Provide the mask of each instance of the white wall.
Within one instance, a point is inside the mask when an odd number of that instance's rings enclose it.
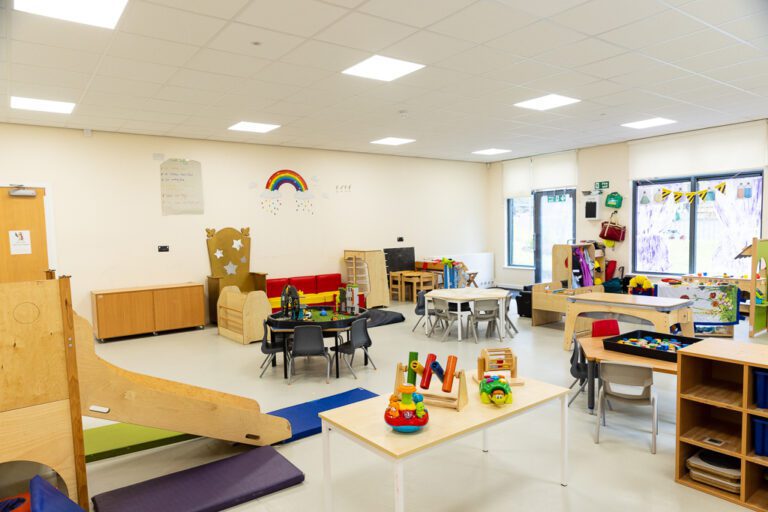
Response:
[[[77,130],[0,124],[0,183],[45,183],[53,197],[58,273],[72,275],[74,307],[81,314],[90,318],[90,290],[188,281],[203,282],[208,272],[204,227],[251,227],[253,269],[276,277],[341,271],[342,250],[413,246],[420,255],[486,251],[486,177],[483,164],[328,151],[96,132],[90,139]],[[152,154],[162,153],[167,158],[197,159],[202,164],[205,215],[163,217],[160,212],[159,165]],[[292,200],[285,201],[281,212],[277,217],[261,209],[259,196],[268,177],[277,169],[294,169],[304,176],[316,197],[314,216],[295,212]],[[351,193],[336,194],[336,185],[351,185]],[[157,253],[158,244],[170,244],[170,253]],[[395,242],[398,236],[405,236],[405,243]]]

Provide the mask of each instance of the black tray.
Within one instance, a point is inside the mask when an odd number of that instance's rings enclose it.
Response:
[[[604,349],[623,353],[673,362],[677,362],[677,352],[674,353],[619,343],[617,342],[625,338],[643,338],[647,336],[651,336],[655,338],[674,338],[679,341],[686,344],[692,344],[702,340],[704,338],[696,338],[655,332],[643,330],[637,330],[604,339],[603,342]]]

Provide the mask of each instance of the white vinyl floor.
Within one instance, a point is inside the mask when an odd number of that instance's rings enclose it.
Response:
[[[725,512],[742,508],[673,482],[675,439],[675,376],[655,375],[660,401],[660,432],[657,455],[650,454],[650,408],[618,406],[609,413],[599,446],[593,443],[594,417],[588,414],[584,394],[576,400],[569,411],[570,475],[568,488],[559,486],[559,409],[554,402],[489,430],[490,453],[482,453],[480,433],[447,443],[405,463],[405,497],[407,510],[458,512],[498,510],[536,512],[620,511],[625,512]],[[299,361],[293,385],[283,380],[281,365],[258,378],[262,356],[258,343],[244,346],[218,336],[215,328],[101,344],[97,348],[99,355],[122,368],[258,399],[264,412],[360,387],[385,395],[391,394],[396,361],[407,362],[408,351],[418,351],[422,360],[432,351],[443,361],[450,354],[458,355],[459,367],[474,368],[479,348],[500,346],[498,340],[481,337],[478,345],[472,340],[457,341],[455,330],[444,343],[436,336],[428,339],[421,328],[411,332],[416,319],[411,303],[390,308],[406,315],[406,323],[369,329],[374,344],[370,352],[379,370],[362,367],[362,357],[355,358],[357,380],[342,366],[341,378],[324,383],[324,360]],[[199,439],[87,465],[89,490],[92,495],[224,457],[240,449],[222,441]],[[335,510],[376,512],[394,510],[392,465],[340,436],[332,436]],[[311,512],[322,510],[322,443],[319,435],[276,448],[307,475],[303,484],[231,509],[240,512],[292,511]],[[531,328],[529,319],[519,319],[514,315],[520,334],[504,342],[518,355],[520,375],[568,386],[573,381],[569,374],[569,353],[562,350],[562,325]],[[744,321],[737,329],[737,338],[745,337]],[[98,424],[87,419],[86,426]]]

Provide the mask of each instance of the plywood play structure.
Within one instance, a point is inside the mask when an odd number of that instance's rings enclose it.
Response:
[[[752,337],[762,334],[768,331],[768,306],[765,274],[768,269],[768,239],[763,239],[753,238],[753,243],[741,251],[735,258],[751,258],[751,274],[748,287],[750,293],[749,316],[749,336]]]
[[[250,228],[246,227],[239,230],[228,227],[220,230],[212,229],[206,229],[207,236],[206,241],[211,273],[207,278],[209,305],[209,315],[212,323],[217,323],[217,309],[220,292],[227,286],[235,286],[243,293],[260,290],[266,293],[266,273],[250,272],[250,259],[251,247]]]
[[[270,303],[265,292],[259,290],[246,293],[242,293],[236,286],[226,286],[221,291],[217,304],[218,316],[218,334],[241,344],[247,344],[262,340],[264,335],[264,322],[272,312]]]
[[[291,427],[286,419],[261,413],[259,404],[255,400],[127,371],[100,359],[95,352],[93,335],[89,322],[72,312],[69,277],[53,280],[0,284],[0,390],[0,463],[19,460],[41,463],[56,471],[66,485],[69,496],[88,510],[82,426],[82,415],[126,423],[153,427],[257,446],[266,446],[291,437]]]

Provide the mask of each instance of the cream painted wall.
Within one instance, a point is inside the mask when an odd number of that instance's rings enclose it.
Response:
[[[0,124],[0,183],[46,183],[53,200],[58,273],[73,275],[73,298],[76,311],[90,318],[90,290],[188,281],[203,282],[209,270],[205,246],[205,227],[250,226],[252,239],[252,270],[264,271],[275,277],[340,271],[342,250],[415,246],[417,255],[486,251],[486,179],[484,164],[147,136],[95,132],[90,138],[78,130]],[[202,162],[205,215],[162,216],[160,210],[159,165],[153,153]],[[259,195],[272,171],[288,168],[303,174],[315,196],[315,215],[296,213],[292,197],[284,201],[283,209],[277,217],[261,209]],[[351,185],[351,193],[336,193],[336,185]],[[159,244],[170,244],[170,253],[157,253]],[[398,236],[405,236],[405,243],[395,242]]]

